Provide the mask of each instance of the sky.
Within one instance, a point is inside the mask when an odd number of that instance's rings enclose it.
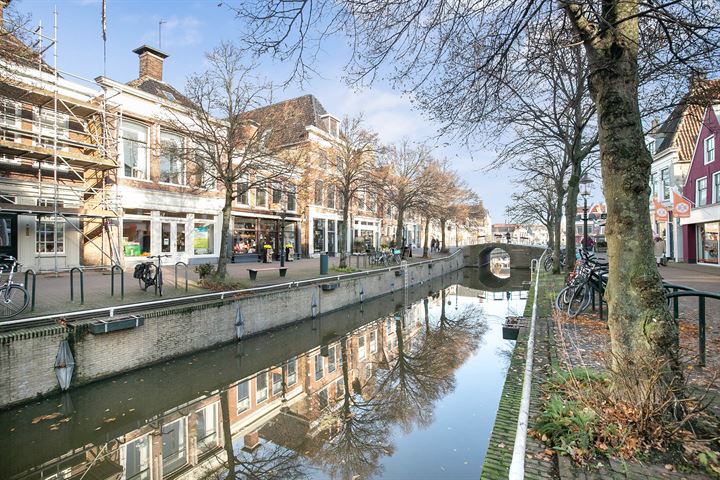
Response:
[[[223,41],[234,41],[238,39],[241,22],[220,0],[107,0],[107,60],[104,67],[101,31],[101,0],[12,0],[15,10],[32,16],[31,25],[42,23],[44,35],[53,36],[53,9],[58,8],[58,69],[89,79],[105,74],[115,80],[126,82],[138,76],[138,58],[132,51],[145,43],[169,54],[164,64],[163,79],[182,91],[189,74],[204,70],[204,54]],[[384,143],[398,142],[404,138],[419,142],[427,141],[438,146],[434,152],[437,157],[448,159],[461,176],[482,199],[494,223],[506,222],[505,209],[516,186],[509,181],[513,173],[507,169],[490,170],[486,167],[495,157],[494,152],[478,148],[471,151],[449,140],[437,139],[438,127],[412,108],[410,100],[380,81],[361,91],[342,83],[342,66],[347,55],[341,42],[336,42],[323,50],[316,68],[320,75],[303,85],[291,84],[274,91],[274,99],[278,101],[310,93],[318,98],[327,111],[338,117],[363,114],[368,127],[376,131]],[[263,59],[258,68],[259,74],[279,85],[288,79],[288,67],[271,59]],[[161,46],[157,29],[163,20]]]

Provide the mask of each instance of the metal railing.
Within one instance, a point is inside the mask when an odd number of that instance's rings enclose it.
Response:
[[[73,267],[70,271],[70,301],[73,302],[74,300],[74,281],[75,275],[73,274],[77,271],[79,275],[80,295],[80,304],[83,305],[84,303],[84,276],[83,269],[79,267]]]
[[[124,299],[124,270],[120,265],[114,264],[111,269],[111,296],[115,296],[115,274],[116,270],[119,274],[120,282],[120,295],[121,299]]]
[[[674,291],[666,295],[667,299],[673,301],[673,318],[677,319],[679,315],[678,299],[682,297],[698,297],[698,342],[699,366],[706,366],[706,298],[720,300],[720,294],[711,292],[698,291],[685,286],[666,284],[666,288],[672,288]]]
[[[36,295],[36,272],[32,269],[27,269],[24,274],[24,285],[25,289],[29,292],[31,296],[30,311],[35,311]],[[32,289],[28,289],[29,279],[32,278]]]
[[[275,291],[284,291],[305,286],[327,283],[328,279],[334,277],[338,280],[344,279],[362,278],[372,275],[398,270],[402,267],[398,265],[357,272],[337,275],[331,277],[327,276],[264,286],[218,292],[191,295],[173,298],[162,299],[136,303],[67,312],[61,314],[64,319],[70,321],[87,318],[95,318],[105,316],[112,317],[120,313],[126,314],[135,311],[151,308],[157,308],[195,303],[203,301],[222,300],[242,295],[257,293],[265,293]],[[60,314],[56,313],[47,315],[12,320],[0,323],[0,328],[16,328],[49,321],[54,321]],[[432,264],[441,261],[446,261],[460,254],[463,250],[459,249],[448,256],[435,259],[424,260],[412,263],[412,266]],[[71,302],[73,298],[73,288],[72,273],[76,270],[80,272],[81,292],[82,296],[82,269],[76,267],[71,270]]]
[[[181,261],[177,261],[174,267],[174,278],[175,276],[174,285],[176,290],[178,287],[178,266],[184,266],[184,281],[185,285],[184,289],[186,293],[188,290],[188,264]]]

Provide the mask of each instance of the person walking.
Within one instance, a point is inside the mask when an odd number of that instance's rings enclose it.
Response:
[[[654,243],[654,253],[656,260],[657,266],[661,266],[663,261],[665,248],[665,242],[663,238],[659,236],[655,236]]]

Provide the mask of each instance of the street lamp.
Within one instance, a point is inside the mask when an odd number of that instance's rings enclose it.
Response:
[[[285,250],[286,252],[285,243],[285,239],[284,235],[285,223],[287,213],[287,209],[284,205],[281,212],[281,221],[280,244],[281,242],[280,249],[280,266],[283,267],[285,266]]]
[[[581,178],[579,182],[582,186],[582,190],[581,194],[583,197],[584,202],[583,207],[583,251],[587,254],[588,240],[588,227],[587,223],[588,219],[588,215],[587,198],[589,194],[589,185],[594,181],[586,174]]]

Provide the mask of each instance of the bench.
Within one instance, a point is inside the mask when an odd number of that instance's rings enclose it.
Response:
[[[280,277],[285,277],[288,269],[287,267],[270,267],[268,268],[248,268],[249,275],[251,280],[256,280],[257,274],[260,271],[264,271],[279,270]]]

